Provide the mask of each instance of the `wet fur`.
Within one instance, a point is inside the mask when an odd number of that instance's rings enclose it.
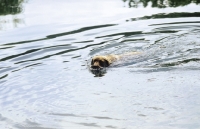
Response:
[[[91,64],[91,68],[92,68],[96,69],[110,66],[112,63],[118,60],[119,60],[124,57],[134,55],[140,54],[140,52],[131,52],[127,53],[119,55],[114,55],[114,54],[102,56],[101,55],[97,56],[94,56],[92,59]]]

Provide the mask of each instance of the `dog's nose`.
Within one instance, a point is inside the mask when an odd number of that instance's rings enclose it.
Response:
[[[93,66],[95,65],[91,66],[91,68],[95,69],[99,69],[101,67],[97,66]]]

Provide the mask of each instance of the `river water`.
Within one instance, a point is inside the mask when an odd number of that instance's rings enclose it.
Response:
[[[200,129],[200,58],[200,1],[157,0],[129,0],[103,0],[99,1],[89,0],[55,0],[14,0],[12,1],[2,0],[0,6],[0,129],[114,129]],[[108,68],[101,73],[95,74],[90,71],[90,62],[92,57],[96,55],[121,54],[135,51],[142,53],[136,56],[131,56],[114,63]]]

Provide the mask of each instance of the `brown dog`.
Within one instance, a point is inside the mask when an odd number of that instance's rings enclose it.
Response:
[[[92,59],[91,64],[91,68],[96,69],[97,69],[110,66],[110,64],[111,64],[116,61],[119,60],[124,57],[134,55],[140,54],[140,52],[131,52],[127,53],[119,55],[115,55],[111,54],[112,55],[98,56],[94,56]]]

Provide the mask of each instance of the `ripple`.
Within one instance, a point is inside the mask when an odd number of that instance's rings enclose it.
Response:
[[[68,32],[67,32],[56,34],[45,36],[48,38],[56,38],[57,37],[69,35],[78,33],[90,30],[95,29],[106,27],[114,26],[117,24],[109,24],[107,25],[102,25],[94,26],[86,27],[75,30]]]
[[[155,14],[150,16],[146,16],[137,18],[132,18],[131,21],[143,20],[152,19],[156,19],[171,18],[176,18],[191,17],[200,17],[200,13],[198,12],[190,13],[186,12],[182,12],[178,13],[180,12],[177,12],[173,13],[167,13],[169,14],[163,13]]]
[[[44,38],[37,39],[24,41],[10,43],[2,44],[2,46],[12,45],[16,45],[21,44],[30,43],[40,41],[46,40],[59,37],[69,35],[78,33],[94,29],[102,28],[107,27],[114,26],[117,24],[106,24],[108,25],[103,25],[93,26],[85,27],[75,30],[67,32],[61,33],[50,35],[48,35]],[[70,41],[69,39],[68,41]]]
[[[172,119],[175,124],[182,122],[188,124],[188,119],[197,117],[199,104],[197,99],[199,95],[197,91],[199,91],[200,45],[200,38],[199,34],[200,30],[199,12],[189,13],[157,13],[157,14],[130,19],[131,23],[123,21],[117,24],[110,18],[110,22],[98,24],[99,23],[86,24],[84,23],[80,25],[64,23],[44,25],[32,27],[27,22],[27,27],[21,28],[11,31],[5,32],[5,39],[1,39],[0,52],[0,101],[0,120],[5,128],[36,129],[52,129],[75,128],[133,128],[137,126],[143,125],[147,126],[151,125],[156,126],[165,123],[167,128],[175,113],[177,117]],[[94,70],[89,71],[90,58],[96,55],[121,54],[135,51],[141,52],[141,54],[124,58],[118,62],[114,62],[111,66],[100,71]],[[134,13],[128,16],[125,11],[121,16],[126,19],[134,17]],[[54,26],[52,30],[47,27]],[[34,28],[34,32],[28,30]],[[196,124],[192,120],[191,124]],[[196,118],[197,123],[200,120]]]

